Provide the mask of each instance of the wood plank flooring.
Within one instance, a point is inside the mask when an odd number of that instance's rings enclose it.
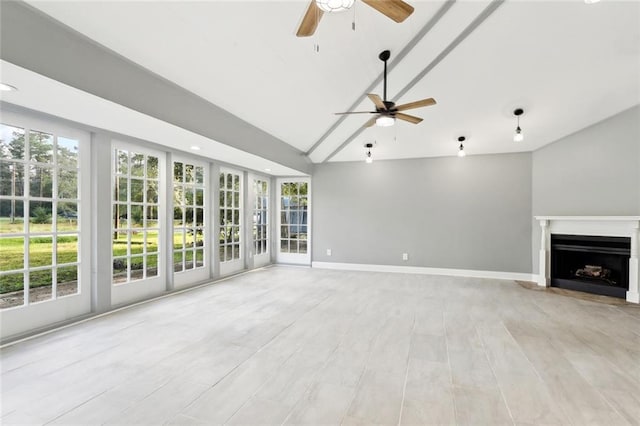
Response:
[[[1,424],[309,424],[382,425],[417,424],[507,424],[640,425],[640,307],[601,303],[527,289],[511,281],[433,276],[335,271],[288,267],[273,267],[244,274],[222,282],[147,303],[7,347],[1,351]]]

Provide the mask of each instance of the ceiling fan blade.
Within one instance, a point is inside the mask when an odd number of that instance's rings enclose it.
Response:
[[[413,116],[402,113],[396,113],[395,116],[396,118],[416,124],[420,123],[424,119],[417,117]]]
[[[383,111],[387,109],[386,106],[380,96],[376,94],[368,94],[369,99],[373,102],[378,109]]]
[[[307,37],[313,35],[317,28],[321,18],[324,12],[317,6],[315,0],[311,0],[301,23],[297,31],[296,36],[299,37]]]
[[[341,115],[358,114],[376,114],[379,112],[375,111],[359,111],[357,112],[346,112],[334,113],[334,115]]]
[[[398,111],[402,111],[417,108],[435,105],[436,103],[435,99],[431,98],[421,100],[397,106],[396,108]]]
[[[366,4],[398,23],[402,22],[413,13],[414,9],[411,5],[401,0],[361,0]]]
[[[363,127],[372,127],[376,122],[377,117],[373,117],[364,124]]]

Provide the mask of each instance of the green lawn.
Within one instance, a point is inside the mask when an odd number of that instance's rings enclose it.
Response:
[[[0,270],[4,271],[20,269],[24,268],[24,237],[7,237],[0,239]],[[52,265],[53,242],[51,237],[32,237],[29,246],[29,267],[43,267]],[[58,265],[77,262],[78,258],[78,242],[76,236],[59,236],[57,242],[57,250],[55,254]],[[144,248],[144,232],[133,233],[131,238],[132,269],[143,269],[143,257],[134,257],[143,254]],[[22,273],[0,276],[0,293],[22,290],[24,284],[24,278]],[[41,286],[50,286],[52,282],[51,270],[30,272],[30,286],[34,288]],[[77,266],[58,266],[57,279],[59,283],[77,280]],[[112,252],[114,257],[127,255],[127,243],[126,234],[119,234],[113,241]],[[8,218],[0,218],[0,234],[23,232],[23,223],[9,223]],[[158,251],[158,234],[154,232],[147,232],[147,253]],[[77,231],[77,226],[75,222],[71,223],[66,219],[60,218],[58,224],[58,231]],[[51,233],[51,224],[29,224],[31,232]],[[147,266],[153,269],[157,264],[157,255],[147,255]],[[187,250],[184,257],[187,262],[193,261],[194,255],[194,250]],[[182,263],[182,252],[173,254],[174,263]],[[182,239],[176,236],[174,240],[174,248],[182,247]],[[195,256],[197,261],[203,261],[203,250],[197,250]],[[117,273],[124,268],[116,268]]]
[[[52,265],[54,255],[56,256],[58,265],[77,262],[77,236],[58,236],[57,241],[57,252],[53,254],[53,246],[52,237],[31,237],[29,247],[29,267],[40,267]],[[17,238],[0,238],[0,270],[4,271],[24,268],[24,237]],[[24,284],[24,278],[22,274],[0,275],[0,293],[22,290]],[[30,272],[30,285],[33,288],[52,284],[52,270]],[[76,265],[58,266],[57,283],[77,280],[77,269]]]
[[[13,224],[8,217],[0,217],[0,234],[11,233],[22,233],[24,230],[24,224],[22,218],[14,220]],[[62,217],[58,217],[57,227],[58,231],[77,231],[77,221],[66,219]],[[31,232],[51,232],[52,228],[52,223],[39,224],[31,222],[29,225]]]

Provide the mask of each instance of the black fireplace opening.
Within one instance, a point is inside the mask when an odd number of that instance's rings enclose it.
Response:
[[[629,263],[631,244],[631,239],[627,237],[613,237],[551,234],[551,286],[615,297],[625,298],[629,279]]]

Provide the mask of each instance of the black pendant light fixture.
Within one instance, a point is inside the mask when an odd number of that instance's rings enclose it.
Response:
[[[366,152],[365,161],[367,164],[371,164],[373,161],[371,149],[373,148],[373,143],[367,143],[364,145]]]
[[[466,155],[465,151],[464,150],[464,146],[463,144],[466,139],[464,136],[460,136],[459,138],[458,136],[458,142],[460,142],[458,153],[458,157],[465,157]]]
[[[513,138],[514,142],[519,142],[523,141],[524,137],[522,130],[520,126],[520,117],[524,112],[522,108],[518,108],[514,110],[514,114],[517,118],[517,126]]]

